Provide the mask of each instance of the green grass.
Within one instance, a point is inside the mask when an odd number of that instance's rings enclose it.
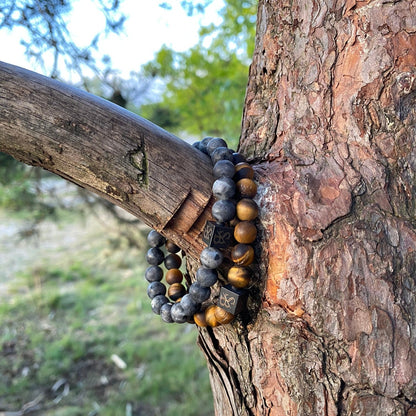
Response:
[[[193,326],[169,325],[161,322],[160,317],[153,315],[146,293],[146,283],[143,278],[144,268],[143,254],[123,242],[114,252],[112,243],[103,231],[101,239],[95,238],[87,245],[71,253],[63,253],[60,262],[52,262],[46,258],[18,273],[14,280],[8,283],[8,295],[1,298],[0,306],[0,411],[17,411],[36,398],[40,398],[38,406],[31,414],[61,416],[84,415],[126,415],[207,416],[213,414],[212,398],[205,361],[196,344],[197,331]],[[126,369],[118,368],[111,356],[116,355],[126,363]],[[56,392],[53,387],[60,379],[61,385]],[[64,387],[67,386],[67,394],[63,396]]]

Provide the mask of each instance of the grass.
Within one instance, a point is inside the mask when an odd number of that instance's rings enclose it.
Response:
[[[0,412],[18,412],[24,409],[32,415],[76,416],[85,415],[207,416],[213,414],[212,398],[205,361],[196,345],[197,330],[192,326],[168,325],[152,314],[143,276],[145,266],[143,253],[109,231],[109,226],[100,229],[90,218],[86,220],[67,221],[57,226],[57,236],[51,238],[61,240],[71,232],[76,232],[77,238],[66,241],[67,247],[56,246],[41,232],[38,245],[48,247],[45,252],[5,281],[0,280],[3,290],[0,296]],[[9,255],[18,256],[18,251],[30,249],[24,245]],[[144,238],[137,233],[139,246]],[[117,363],[114,357],[119,357],[124,366]]]

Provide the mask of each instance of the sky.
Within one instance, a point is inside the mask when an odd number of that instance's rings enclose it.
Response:
[[[158,6],[161,1],[155,0],[123,0],[121,9],[127,16],[124,33],[117,35],[112,34],[103,39],[99,44],[99,55],[107,55],[111,57],[112,67],[119,70],[123,78],[128,78],[131,71],[138,71],[143,64],[153,59],[154,55],[164,44],[178,51],[186,50],[198,42],[198,30],[201,24],[218,23],[220,19],[217,13],[223,4],[223,0],[215,0],[207,9],[205,15],[189,17],[180,5],[180,0],[172,0],[172,10],[166,10]],[[69,29],[74,40],[82,45],[88,45],[97,32],[104,30],[104,17],[99,14],[92,0],[73,0],[73,10],[69,23]],[[42,68],[38,66],[32,61],[28,61],[24,54],[24,48],[20,43],[20,39],[26,35],[23,29],[10,31],[0,30],[0,60],[42,73]]]

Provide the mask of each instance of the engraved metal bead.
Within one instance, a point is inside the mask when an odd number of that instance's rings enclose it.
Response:
[[[210,287],[214,285],[217,282],[218,278],[218,274],[216,270],[214,269],[207,268],[203,267],[201,267],[197,270],[196,275],[196,281],[202,286],[206,287]]]
[[[200,259],[202,266],[203,266],[210,269],[215,269],[220,266],[223,260],[223,254],[217,249],[213,247],[207,247],[201,252]]]
[[[236,211],[235,204],[233,201],[227,200],[217,200],[213,205],[212,210],[212,214],[215,219],[219,222],[221,223],[231,221],[235,216]]]
[[[146,255],[146,259],[149,264],[157,266],[158,265],[162,263],[164,259],[164,255],[163,251],[156,247],[153,247],[148,250]]]
[[[145,278],[149,283],[157,281],[161,281],[163,277],[163,269],[158,266],[151,266],[147,268],[145,272]]]
[[[243,244],[240,243],[233,247],[231,254],[231,257],[233,261],[236,265],[245,266],[247,266],[254,262],[254,252],[253,248],[249,245]]]
[[[150,299],[152,299],[159,295],[165,295],[166,293],[166,288],[164,284],[160,282],[157,281],[155,282],[150,283],[147,289],[147,293]]]
[[[250,244],[254,242],[256,238],[257,234],[257,229],[255,225],[251,222],[249,221],[242,221],[235,226],[234,231],[234,237],[237,242],[246,244]]]
[[[236,190],[236,186],[234,180],[230,178],[226,177],[221,177],[214,182],[212,188],[213,193],[216,198],[222,200],[226,199],[230,199],[234,197]]]

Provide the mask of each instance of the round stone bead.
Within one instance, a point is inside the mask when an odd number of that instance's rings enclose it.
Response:
[[[205,317],[205,311],[201,311],[203,312],[199,312],[195,314],[194,315],[194,321],[197,326],[202,327],[206,327],[207,325],[207,323]]]
[[[151,230],[148,235],[147,238],[147,239],[149,246],[154,247],[159,247],[163,245],[165,243],[166,239],[161,234],[154,230]]]
[[[238,245],[234,246],[231,253],[231,257],[233,261],[236,265],[243,266],[247,266],[254,262],[254,252],[253,248],[249,245],[243,244],[236,244]]]
[[[200,150],[200,141],[195,141],[197,142],[192,143],[192,146],[198,150]]]
[[[195,301],[190,294],[187,294],[182,297],[180,303],[185,313],[188,317],[192,317],[200,308],[200,304],[196,302]]]
[[[183,275],[181,271],[178,269],[171,269],[167,271],[165,278],[166,282],[170,285],[172,285],[176,283],[181,283],[183,279]]]
[[[180,251],[180,247],[173,243],[172,241],[168,240],[165,245],[166,248],[169,253],[178,253]]]
[[[235,226],[234,231],[234,237],[237,242],[246,244],[250,244],[254,242],[256,238],[257,234],[257,230],[255,225],[252,222],[248,221],[242,221]]]
[[[257,186],[255,182],[251,179],[247,178],[243,178],[238,181],[236,185],[241,198],[252,198],[256,195],[257,191]]]
[[[241,266],[234,266],[229,269],[227,277],[229,283],[233,286],[237,288],[243,288],[247,287],[250,283],[251,277],[251,273],[249,269],[245,267]]]
[[[213,183],[212,189],[214,196],[218,199],[231,199],[235,195],[236,187],[235,182],[230,178],[226,177],[222,177],[218,179]]]
[[[177,323],[185,323],[188,319],[188,317],[183,309],[181,304],[180,303],[177,303],[173,304],[170,311],[171,315],[173,321]]]
[[[162,305],[160,311],[160,315],[163,321],[167,323],[171,323],[174,322],[171,315],[171,310],[172,304],[168,303],[166,303]]]
[[[171,285],[168,290],[168,297],[174,301],[176,301],[182,297],[186,294],[186,290],[184,286],[180,283],[175,283]]]
[[[209,299],[210,295],[210,288],[208,287],[201,286],[198,282],[194,282],[189,289],[189,293],[192,298],[195,302],[200,304]]]
[[[211,159],[214,166],[219,160],[227,160],[232,161],[233,159],[233,154],[231,150],[226,147],[219,147],[215,149],[211,155]]]
[[[165,266],[168,270],[173,269],[177,269],[181,266],[182,262],[182,260],[180,256],[176,254],[172,253],[170,253],[165,257],[164,262]]]
[[[157,281],[155,282],[150,283],[147,289],[147,293],[150,299],[152,299],[159,295],[165,295],[166,293],[166,288],[164,284],[160,282]]]
[[[152,299],[151,304],[152,311],[156,314],[160,314],[160,310],[163,305],[169,302],[168,298],[166,296],[162,295],[157,295]]]
[[[151,265],[155,265],[156,266],[160,264],[164,261],[164,255],[163,251],[156,247],[151,247],[147,252],[146,258],[147,262]]]
[[[207,146],[207,150],[210,155],[219,147],[228,147],[226,142],[221,138],[215,137],[217,138],[212,138],[212,140],[210,140]]]
[[[221,252],[217,249],[213,247],[207,247],[201,252],[200,259],[202,266],[203,266],[209,269],[215,269],[220,266],[223,260],[223,256]]]
[[[227,160],[220,160],[214,165],[213,170],[213,174],[216,179],[222,177],[226,177],[233,178],[233,177],[235,173],[235,169],[234,165],[231,161]]]
[[[227,324],[231,322],[234,318],[234,315],[229,312],[218,306],[216,306],[216,308],[214,310],[214,314],[216,319],[218,323],[223,324]]]
[[[222,223],[230,221],[235,217],[236,211],[235,203],[233,201],[229,200],[217,200],[213,205],[212,210],[212,214],[215,219],[219,222]]]
[[[215,315],[215,309],[218,307],[215,305],[211,305],[206,309],[205,314],[205,318],[207,325],[212,327],[216,327],[220,324],[217,319]]]
[[[202,286],[206,287],[210,287],[214,285],[217,282],[218,278],[218,274],[216,270],[214,269],[207,268],[203,267],[201,267],[197,270],[196,275],[196,281]]]
[[[255,201],[251,199],[245,198],[240,200],[237,204],[236,209],[237,217],[242,221],[251,221],[255,219],[258,215],[258,207]]]
[[[247,161],[246,160],[244,156],[239,153],[233,153],[233,163],[236,164],[243,162]]]
[[[163,277],[163,269],[158,266],[151,266],[147,268],[145,272],[145,278],[149,283],[157,281],[161,281]]]
[[[207,147],[209,143],[213,138],[211,137],[206,137],[200,142],[199,146],[199,150],[203,152],[204,153],[208,154],[208,152]]]
[[[238,163],[235,167],[236,172],[234,177],[236,181],[245,178],[253,179],[254,175],[254,171],[252,167],[247,163],[245,162],[241,162],[243,163]]]

